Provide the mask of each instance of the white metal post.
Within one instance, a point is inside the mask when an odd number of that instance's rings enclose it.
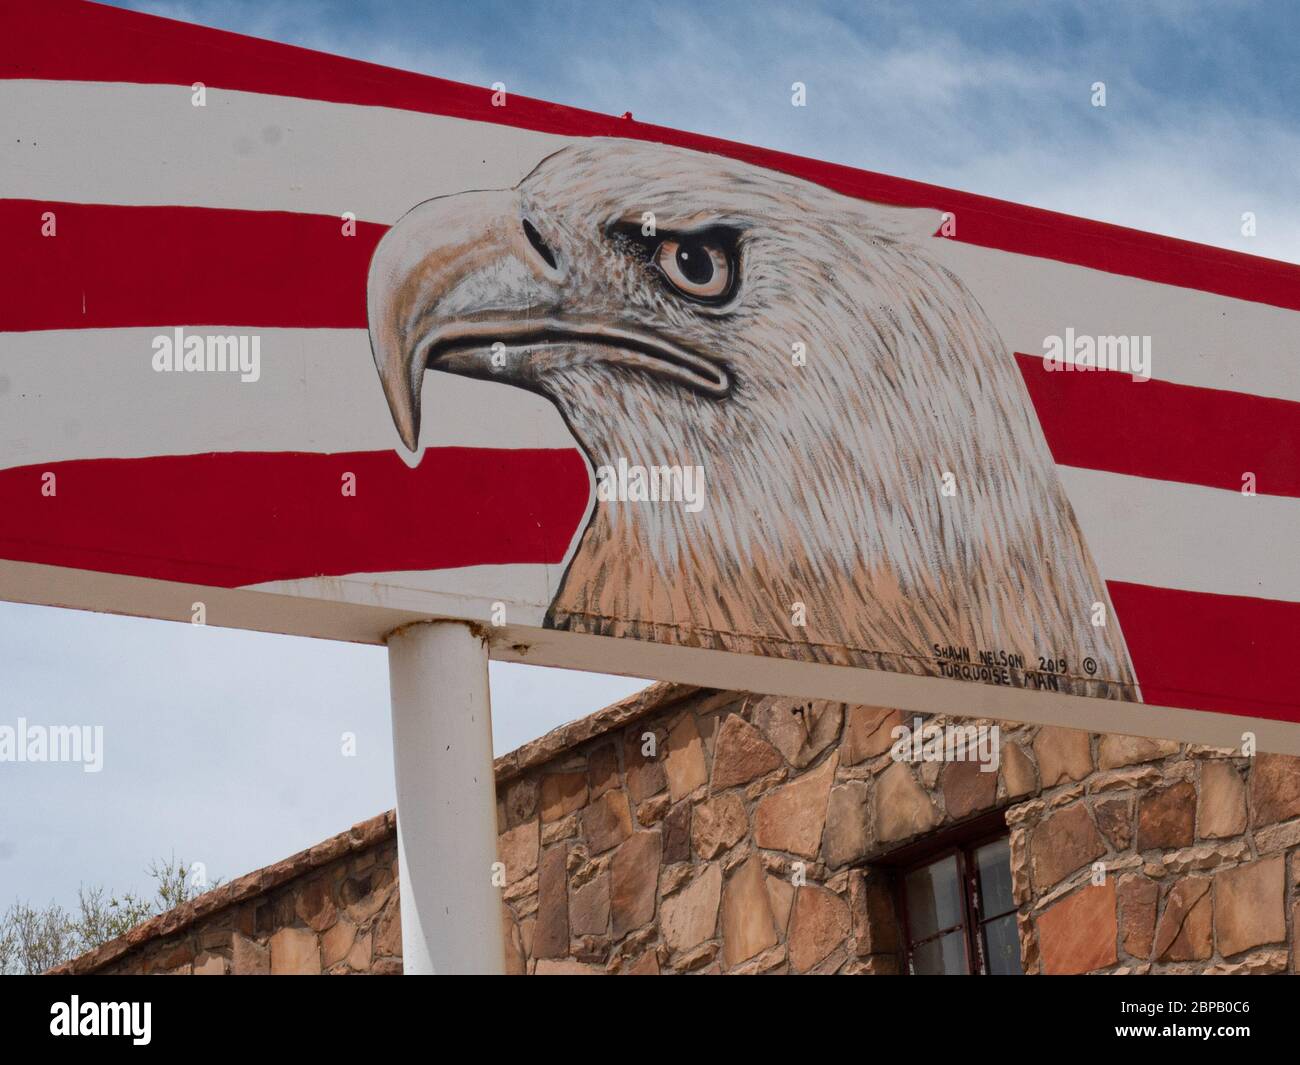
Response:
[[[388,637],[396,789],[403,958],[405,974],[457,973],[500,974],[505,970],[500,892],[493,882],[492,867],[496,860],[497,823],[486,640],[474,628],[463,622],[440,621],[408,625]]]

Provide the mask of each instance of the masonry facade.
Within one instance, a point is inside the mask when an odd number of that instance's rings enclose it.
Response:
[[[500,886],[510,974],[894,974],[912,971],[1062,973],[1295,973],[1300,925],[1300,759],[988,720],[925,718],[926,729],[955,725],[997,745],[995,760],[909,760],[893,749],[896,729],[917,719],[894,710],[657,684],[641,694],[555,731],[497,760]],[[220,887],[60,968],[66,972],[220,974],[401,972],[395,819],[389,812],[277,864]]]

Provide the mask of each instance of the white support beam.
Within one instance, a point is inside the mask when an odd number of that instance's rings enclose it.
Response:
[[[499,974],[505,971],[500,891],[493,883],[492,867],[496,860],[497,821],[486,641],[476,628],[464,622],[438,621],[413,624],[397,630],[388,637],[395,769],[404,973],[409,974]]]

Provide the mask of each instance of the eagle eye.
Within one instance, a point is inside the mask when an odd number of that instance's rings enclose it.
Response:
[[[662,233],[657,236],[641,233],[632,225],[620,226],[614,230],[616,235],[642,249],[642,253],[658,270],[670,288],[677,294],[695,302],[713,305],[724,303],[734,294],[738,280],[737,250],[739,234],[728,228],[716,227],[691,233]]]
[[[707,239],[670,237],[663,240],[655,251],[654,261],[671,286],[687,297],[708,302],[718,302],[730,293],[732,286],[733,265],[727,249],[717,243],[710,243]]]

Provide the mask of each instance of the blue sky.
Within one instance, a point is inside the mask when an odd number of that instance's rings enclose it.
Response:
[[[1289,2],[1135,3],[984,0],[968,3],[677,3],[323,2],[319,0],[191,0],[121,5],[477,84],[502,81],[514,92],[841,162],[1282,259],[1300,262],[1300,43],[1300,5]],[[140,891],[149,860],[173,852],[227,879],[283,857],[393,805],[386,661],[381,649],[0,604],[0,720],[105,725],[105,770],[87,775],[75,766],[4,766],[0,780],[0,907],[17,897],[72,903],[79,881]],[[499,753],[635,689],[637,681],[494,665],[493,702]],[[790,107],[791,82],[807,84],[808,107]],[[1106,82],[1107,107],[1090,106],[1091,85]],[[342,757],[339,736],[357,734],[357,757]],[[1259,217],[1256,237],[1239,232],[1245,210]]]

